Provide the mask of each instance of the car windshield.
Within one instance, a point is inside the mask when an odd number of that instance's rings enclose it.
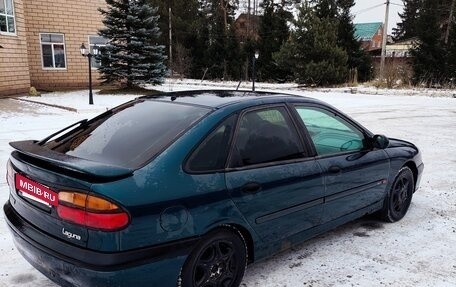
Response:
[[[72,156],[129,168],[139,168],[156,155],[167,146],[189,127],[209,112],[210,109],[198,106],[178,104],[147,100],[140,100],[120,106],[80,127],[75,129],[55,140],[46,144],[49,148]]]

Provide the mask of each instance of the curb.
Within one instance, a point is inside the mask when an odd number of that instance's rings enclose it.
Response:
[[[14,99],[14,100],[27,102],[52,107],[69,111],[73,112],[77,112],[77,109],[69,107],[52,104],[36,101],[25,99],[18,98],[14,97],[10,97],[10,99]]]

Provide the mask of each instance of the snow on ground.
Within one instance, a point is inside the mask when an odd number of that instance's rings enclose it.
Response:
[[[360,85],[356,87],[324,88],[305,88],[296,84],[290,83],[279,84],[265,83],[257,83],[256,87],[260,88],[262,90],[279,91],[288,90],[307,90],[311,92],[316,91],[328,93],[336,92],[341,93],[347,93],[375,95],[404,96],[404,95],[413,96],[446,97],[451,97],[456,98],[456,90],[442,89],[413,88],[391,89],[385,89],[368,86]],[[236,82],[230,81],[216,82],[196,80],[186,79],[182,80],[178,79],[168,79],[161,88],[164,91],[174,91],[190,89],[227,89],[231,90],[235,89],[239,86],[239,90],[249,90],[253,87],[251,82]]]
[[[414,142],[422,150],[425,169],[420,189],[415,194],[410,211],[402,221],[394,224],[387,224],[370,217],[355,221],[261,262],[249,266],[242,285],[246,287],[346,286],[456,286],[456,101],[453,97],[454,91],[435,92],[425,91],[403,92],[409,96],[401,96],[398,91],[381,90],[383,95],[374,95],[372,88],[358,88],[357,94],[345,93],[345,89],[337,89],[314,91],[301,91],[295,84],[272,85],[258,84],[259,89],[277,91],[309,96],[323,100],[344,111],[375,133],[384,134]],[[66,93],[50,93],[31,100],[75,108],[76,112],[10,99],[0,99],[0,203],[5,202],[9,196],[5,178],[5,164],[11,150],[8,141],[27,139],[40,139],[61,128],[83,118],[90,118],[111,107],[135,97],[131,96],[94,95],[95,105],[89,107],[86,90]],[[38,287],[55,285],[30,266],[15,250],[2,215],[0,217],[0,286],[29,286]],[[161,87],[162,91],[196,89],[234,89],[238,83],[201,83],[197,81],[169,81]],[[245,84],[241,89],[248,89],[251,85]]]

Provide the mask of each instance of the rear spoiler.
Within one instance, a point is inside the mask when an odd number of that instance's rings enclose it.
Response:
[[[72,173],[73,176],[81,178],[93,178],[93,180],[102,181],[108,181],[127,177],[133,174],[134,169],[88,160],[60,153],[43,146],[38,141],[28,140],[26,141],[22,141],[10,142],[10,146],[17,150],[12,153],[12,157],[18,160],[28,162],[40,166],[44,166]]]

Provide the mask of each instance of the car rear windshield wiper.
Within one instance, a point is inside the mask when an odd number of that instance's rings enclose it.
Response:
[[[39,145],[43,145],[47,142],[52,138],[61,133],[73,127],[78,126],[84,126],[88,121],[88,119],[84,119],[62,129],[54,133],[38,142],[36,143]]]

